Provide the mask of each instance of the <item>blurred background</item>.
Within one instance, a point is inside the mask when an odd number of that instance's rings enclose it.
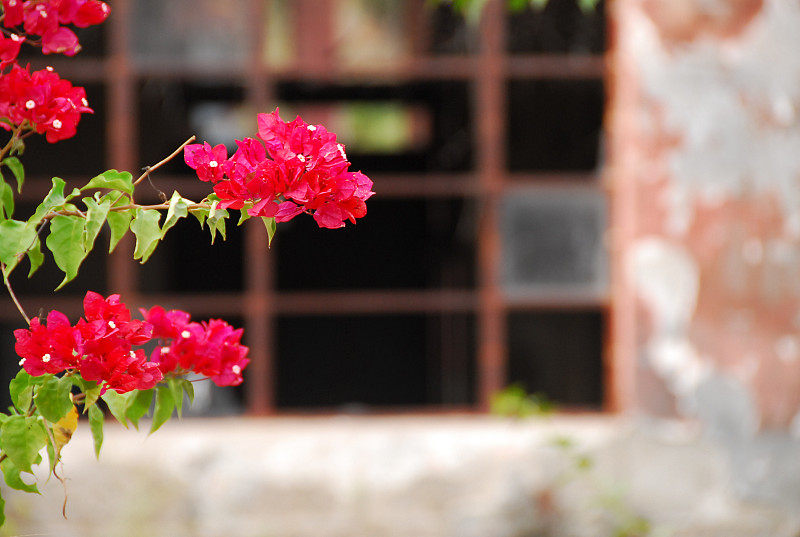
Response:
[[[196,320],[219,317],[244,328],[253,361],[245,384],[233,400],[213,405],[216,412],[241,412],[482,409],[493,392],[516,381],[567,406],[601,410],[605,402],[603,367],[608,301],[607,262],[602,237],[608,221],[599,177],[604,93],[605,10],[602,2],[594,9],[582,9],[573,1],[557,1],[542,9],[487,9],[481,24],[446,3],[391,0],[178,1],[139,0],[112,3],[114,14],[107,24],[81,32],[84,51],[76,59],[46,58],[65,78],[86,86],[95,115],[84,119],[77,138],[47,148],[42,140],[31,141],[25,160],[30,177],[24,197],[32,205],[56,174],[82,181],[107,168],[136,171],[160,161],[190,136],[235,150],[234,140],[256,135],[256,114],[280,108],[281,117],[323,124],[345,144],[353,168],[373,178],[376,192],[363,223],[330,233],[304,217],[282,225],[270,250],[259,226],[229,226],[227,240],[215,243],[192,221],[181,221],[145,266],[131,260],[132,243],[123,244],[110,260],[100,249],[85,262],[78,279],[58,293],[55,307],[48,294],[61,280],[52,260],[29,282],[20,274],[13,283],[32,312],[43,306],[80,314],[79,301],[87,289],[118,294],[132,307],[159,305],[190,311]],[[199,200],[210,191],[178,157],[152,177],[157,189]],[[3,298],[4,353],[12,352],[9,333],[20,323],[10,302]],[[156,189],[145,186],[137,196],[142,201],[158,201]],[[7,359],[5,375],[13,375],[15,360]]]
[[[46,58],[62,76],[86,87],[96,115],[83,118],[76,138],[50,146],[32,139],[24,157],[29,176],[22,202],[31,210],[56,173],[77,183],[111,167],[135,172],[164,158],[192,134],[215,145],[255,134],[257,113],[279,109],[284,121],[300,115],[337,133],[353,165],[375,181],[366,217],[340,230],[321,230],[307,217],[280,224],[270,249],[261,223],[228,226],[227,240],[214,243],[191,221],[180,221],[145,266],[133,261],[131,240],[109,258],[100,250],[88,257],[78,278],[52,297],[61,277],[50,259],[30,282],[20,272],[12,282],[29,311],[53,307],[77,318],[85,290],[120,294],[130,306],[180,308],[200,319],[220,317],[244,329],[252,360],[241,388],[201,392],[194,412],[207,417],[172,424],[140,446],[111,428],[103,464],[111,477],[72,482],[73,490],[127,490],[105,510],[119,535],[334,535],[498,537],[640,535],[793,536],[800,534],[800,110],[800,4],[790,0],[460,0],[447,3],[423,0],[114,0],[108,24],[81,32],[84,51],[75,59]],[[554,402],[559,413],[544,420],[510,421],[487,415],[495,395],[513,384],[516,402]],[[198,200],[210,192],[178,158],[152,176],[154,186]],[[21,322],[10,300],[0,300],[0,373],[10,379],[17,370],[12,332]],[[14,503],[20,533],[51,530],[65,536],[70,525],[39,526],[26,503]],[[76,508],[81,535],[107,535],[110,531]],[[72,447],[91,460],[90,439],[79,430]],[[157,190],[143,184],[138,201],[157,201]],[[160,489],[152,497],[133,475]],[[125,504],[137,491],[151,503]]]

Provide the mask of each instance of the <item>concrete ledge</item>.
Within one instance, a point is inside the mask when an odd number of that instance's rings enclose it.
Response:
[[[609,417],[560,417],[515,421],[484,416],[408,417],[340,417],[321,418],[194,418],[170,423],[152,437],[108,423],[101,461],[95,460],[88,428],[83,422],[63,456],[69,498],[66,522],[60,515],[64,494],[60,483],[54,480],[42,486],[42,497],[3,489],[9,521],[1,535],[200,537],[468,537],[593,536],[610,535],[641,517],[650,521],[657,535],[696,536],[796,536],[800,530],[800,518],[790,510],[744,502],[733,495],[725,453],[703,438],[688,424],[632,425],[631,421]]]

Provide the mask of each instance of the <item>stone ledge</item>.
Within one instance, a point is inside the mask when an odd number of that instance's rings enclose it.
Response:
[[[4,490],[9,521],[3,535],[43,534],[60,536],[245,537],[460,537],[607,536],[634,515],[648,518],[661,535],[748,536],[793,537],[800,529],[800,518],[774,507],[744,503],[733,495],[725,454],[687,424],[653,424],[635,427],[630,420],[604,416],[569,416],[515,421],[483,416],[423,416],[367,417],[336,416],[300,418],[223,418],[174,420],[152,437],[108,423],[100,461],[95,460],[88,428],[84,422],[63,455],[69,497],[66,521],[60,518],[63,490],[56,480],[43,485],[42,497]],[[567,438],[574,447],[555,447],[556,438]],[[582,471],[578,466],[584,454],[593,464]]]

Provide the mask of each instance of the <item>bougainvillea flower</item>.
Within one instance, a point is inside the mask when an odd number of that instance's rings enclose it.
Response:
[[[47,373],[56,374],[76,365],[77,361],[77,356],[82,350],[80,337],[65,315],[58,311],[51,311],[47,317],[46,324],[42,324],[38,318],[31,319],[30,329],[20,329],[13,331],[16,339],[15,348],[16,353],[21,357],[20,364],[30,375],[37,376]]]
[[[223,173],[223,165],[227,159],[227,150],[225,146],[221,144],[212,147],[207,142],[203,144],[194,144],[186,146],[184,153],[185,162],[191,167],[196,170],[199,178],[203,181],[209,181],[216,182],[222,179]]]
[[[293,122],[283,122],[276,111],[258,115],[258,139],[250,138],[236,141],[239,149],[228,159],[222,160],[226,154],[223,146],[211,147],[208,143],[188,145],[185,150],[185,159],[188,165],[196,170],[200,180],[214,182],[214,192],[220,200],[219,208],[247,209],[249,216],[274,217],[277,222],[287,221],[302,213],[311,214],[321,228],[338,228],[366,215],[366,200],[372,196],[372,181],[360,172],[348,172],[349,165],[344,146],[336,141],[336,135],[320,125],[309,125],[298,116]]]
[[[14,64],[10,72],[0,77],[0,115],[7,118],[15,125],[27,124],[38,133],[45,133],[48,142],[52,143],[74,136],[81,114],[94,112],[88,105],[84,88],[72,85],[68,80],[61,79],[51,67],[30,73],[28,69]],[[13,127],[2,121],[0,127],[9,130]]]
[[[45,324],[37,318],[32,320],[29,328],[15,331],[15,350],[21,358],[20,364],[30,375],[56,374],[66,371],[79,373],[83,379],[99,382],[102,393],[111,388],[121,394],[136,389],[151,389],[167,375],[178,376],[191,372],[207,377],[220,386],[236,385],[242,382],[242,372],[249,362],[248,347],[241,344],[242,329],[236,330],[222,320],[212,320],[203,323],[191,322],[189,314],[179,310],[166,311],[160,306],[140,310],[145,320],[132,319],[129,310],[116,294],[105,297],[89,290],[84,299],[84,315],[73,327],[63,312],[50,311]],[[159,343],[149,360],[141,346],[155,341]]]
[[[175,374],[182,375],[190,371],[209,378],[219,386],[239,385],[243,381],[242,373],[249,362],[248,354],[249,349],[240,342],[244,330],[235,329],[222,320],[214,319],[203,323],[189,322],[189,315],[178,310],[166,311],[159,306],[142,311],[145,321],[154,325],[154,338],[159,339],[161,344],[151,354],[151,362],[158,363],[161,371],[164,375]]]
[[[74,32],[67,28],[63,27],[59,27],[42,35],[42,53],[49,54],[59,53],[68,56],[73,56],[78,53],[81,49],[78,38]]]
[[[17,58],[22,44],[25,40],[25,38],[12,33],[8,38],[0,34],[0,69],[2,69],[14,62]]]

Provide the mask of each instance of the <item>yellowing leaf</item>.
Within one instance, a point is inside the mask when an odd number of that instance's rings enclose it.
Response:
[[[53,434],[55,442],[56,452],[60,454],[61,448],[70,441],[78,425],[78,412],[75,406],[73,405],[72,409],[60,420],[53,426]]]

